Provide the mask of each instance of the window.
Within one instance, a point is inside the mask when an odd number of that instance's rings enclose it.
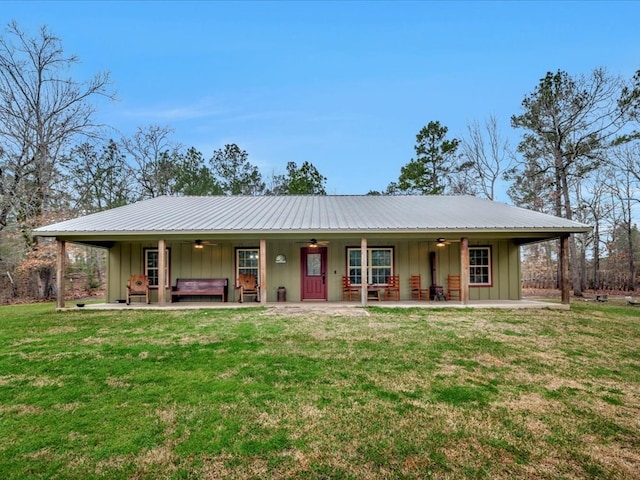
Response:
[[[469,247],[469,285],[492,285],[491,266],[491,251],[490,247]]]
[[[158,249],[146,248],[148,249],[144,249],[144,272],[149,280],[149,286],[157,288],[159,280],[159,253]],[[165,262],[165,288],[168,288],[171,283],[169,272],[170,250],[168,247],[165,251],[166,255]]]
[[[236,251],[236,279],[241,274],[246,274],[255,275],[258,282],[259,282],[259,248],[238,248]]]
[[[394,266],[393,263],[393,248],[368,248],[367,253],[366,272],[368,285],[386,285],[388,277],[393,275]],[[353,285],[362,285],[361,270],[361,249],[357,248],[347,248],[348,274]]]
[[[306,256],[307,265],[306,268],[306,276],[322,276],[322,253],[307,253]]]

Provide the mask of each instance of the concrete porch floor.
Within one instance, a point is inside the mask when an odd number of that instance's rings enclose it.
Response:
[[[239,303],[235,302],[185,302],[169,303],[162,306],[156,303],[148,304],[133,300],[129,306],[123,303],[85,303],[84,307],[76,306],[83,301],[66,301],[64,310],[177,310],[200,309],[221,309],[254,308],[263,306],[274,311],[305,311],[335,314],[345,311],[363,308],[360,302],[269,302],[264,305],[256,302]],[[445,308],[467,308],[478,309],[482,308],[501,309],[541,309],[546,308],[568,310],[570,306],[557,302],[529,299],[521,300],[481,301],[470,301],[466,304],[456,301],[381,301],[371,301],[367,303],[367,307],[440,309]]]

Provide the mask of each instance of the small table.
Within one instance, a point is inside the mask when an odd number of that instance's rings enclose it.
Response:
[[[375,287],[368,287],[367,292],[367,299],[370,300],[376,300],[380,301],[381,299],[381,291],[382,289]]]

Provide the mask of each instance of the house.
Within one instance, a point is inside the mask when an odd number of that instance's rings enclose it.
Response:
[[[124,298],[127,281],[134,274],[147,274],[151,288],[151,301],[163,304],[171,301],[171,289],[180,278],[223,278],[229,281],[228,301],[235,301],[239,297],[235,287],[240,274],[253,274],[260,281],[261,303],[281,300],[286,289],[286,301],[343,301],[343,275],[356,287],[362,287],[358,299],[363,304],[387,285],[391,276],[399,276],[399,299],[411,300],[410,275],[421,275],[422,289],[432,287],[431,296],[441,287],[446,295],[448,275],[460,276],[460,301],[479,300],[521,300],[520,245],[552,239],[561,239],[562,302],[569,303],[568,258],[569,234],[590,231],[588,225],[472,196],[346,196],[259,196],[159,197],[35,229],[34,235],[56,238],[58,245],[58,284],[63,286],[64,256],[66,241],[108,249],[107,303]],[[63,306],[63,288],[59,288],[58,306]]]

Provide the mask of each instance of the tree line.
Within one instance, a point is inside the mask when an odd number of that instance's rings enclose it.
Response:
[[[173,140],[170,126],[142,125],[132,136],[114,135],[116,128],[95,123],[98,100],[116,98],[109,72],[100,72],[86,80],[77,80],[67,74],[80,59],[64,52],[61,40],[44,27],[31,37],[12,21],[0,38],[0,267],[11,280],[19,271],[36,272],[39,296],[51,289],[51,252],[35,241],[30,232],[37,226],[162,195],[262,195],[325,194],[326,179],[311,162],[287,162],[284,174],[263,175],[240,146],[227,143],[207,157],[201,152]],[[560,70],[546,73],[521,103],[520,112],[511,116],[511,126],[521,133],[519,144],[511,147],[494,116],[470,123],[461,138],[450,137],[447,127],[432,119],[416,134],[415,155],[404,164],[399,160],[399,176],[382,191],[369,191],[373,195],[471,194],[495,200],[499,184],[507,183],[509,199],[516,205],[593,225],[591,234],[571,236],[570,257],[574,293],[581,294],[586,288],[635,288],[639,238],[633,209],[640,200],[640,138],[638,131],[640,108],[640,69],[629,79],[609,74],[603,67],[585,74],[573,75]],[[536,246],[524,252],[531,272],[556,268],[553,246]]]

